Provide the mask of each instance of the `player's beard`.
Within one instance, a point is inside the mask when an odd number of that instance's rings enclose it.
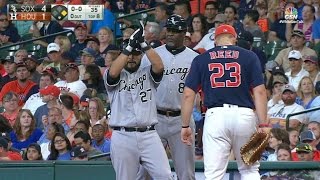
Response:
[[[141,64],[133,61],[129,61],[124,68],[126,70],[130,73],[134,73],[135,72],[139,69],[140,65]],[[132,64],[129,68],[129,63],[134,64],[135,64],[133,67]]]

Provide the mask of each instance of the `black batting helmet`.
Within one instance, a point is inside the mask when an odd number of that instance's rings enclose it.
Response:
[[[170,16],[167,20],[165,27],[169,28],[167,29],[172,29],[176,30],[183,31],[187,30],[187,24],[184,18],[179,15],[175,14],[174,14]]]

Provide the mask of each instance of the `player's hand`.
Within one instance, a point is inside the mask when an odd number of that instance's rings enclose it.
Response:
[[[138,42],[139,32],[140,30],[139,29],[137,30],[130,36],[128,44],[125,48],[122,53],[126,55],[129,55],[132,51],[133,49],[137,47],[139,43]]]
[[[189,127],[187,128],[182,128],[181,131],[181,141],[185,144],[190,146],[194,143],[191,142],[193,141],[192,134],[193,134],[191,128]]]
[[[139,34],[138,41],[141,47],[142,51],[144,51],[144,52],[150,49],[151,47],[145,40],[145,34],[143,21],[140,21],[140,26],[139,31],[140,29],[138,36]]]

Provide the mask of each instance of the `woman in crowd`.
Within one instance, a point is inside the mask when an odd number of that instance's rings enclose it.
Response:
[[[319,68],[318,57],[314,56],[308,56],[304,58],[304,69],[309,72],[309,77],[310,77],[315,87],[317,81],[320,81],[320,75]]]
[[[315,8],[311,5],[306,5],[308,4],[304,5],[302,12],[302,23],[297,23],[294,28],[294,30],[299,30],[303,32],[305,36],[305,39],[308,43],[308,41],[312,41],[312,26],[314,22],[315,16]]]
[[[225,8],[224,13],[227,17],[227,22],[225,23],[234,27],[238,35],[239,33],[244,31],[243,24],[238,20],[237,19],[237,9],[233,6],[229,6]]]
[[[44,159],[47,159],[50,153],[51,143],[55,134],[58,133],[65,134],[64,127],[62,125],[55,122],[52,122],[54,123],[48,125],[48,129],[46,133],[46,136],[49,141],[44,143],[40,144],[41,149],[41,153]]]
[[[19,99],[18,95],[15,93],[10,91],[5,95],[4,96],[2,100],[3,104],[3,105],[5,112],[1,113],[1,115],[2,115],[8,120],[9,124],[13,127],[15,123],[17,116],[19,112],[19,104],[18,106]]]
[[[290,143],[289,145],[291,150],[294,149],[299,142],[299,132],[298,130],[293,128],[289,128],[287,131],[289,134],[289,139]]]
[[[33,143],[31,144],[27,147],[27,148],[25,153],[23,157],[23,160],[28,160],[32,161],[39,160],[44,160],[41,153],[41,149],[40,145],[36,144],[38,143]]]
[[[72,148],[71,144],[68,138],[62,133],[56,133],[53,138],[51,142],[50,151],[50,155],[48,156],[48,160],[70,160],[71,158],[70,151]]]
[[[280,144],[279,143],[277,154],[277,160],[280,161],[292,161],[291,150],[290,146],[288,144],[284,143]]]
[[[87,88],[91,88],[96,89],[98,93],[105,93],[105,88],[103,78],[101,74],[100,69],[97,65],[93,64],[90,64],[85,67],[85,71],[84,76],[82,81],[84,82],[87,87]]]
[[[89,106],[88,110],[90,117],[90,123],[92,128],[95,124],[101,124],[106,125],[106,113],[104,109],[104,106],[102,102],[99,98],[95,97],[89,100]]]
[[[21,109],[23,110],[20,110],[14,125],[13,127],[13,131],[9,133],[12,141],[12,147],[16,148],[17,149],[22,150],[26,148],[32,143],[36,143],[39,139],[43,133],[40,129],[36,128],[36,124],[35,119],[30,110],[26,109]]]
[[[282,143],[290,144],[288,132],[285,130],[278,128],[273,128],[270,130],[269,147],[271,148],[275,151],[274,153],[269,155],[267,161],[277,161],[277,154],[279,145]]]
[[[113,61],[120,55],[120,51],[116,50],[109,50],[106,54],[104,58],[105,62],[105,67],[102,67],[100,68],[102,76],[104,75],[106,70],[110,67]]]
[[[312,106],[311,105],[315,99],[316,95],[315,92],[315,88],[312,79],[309,77],[306,76],[301,79],[301,80],[298,87],[297,94],[298,96],[296,101],[297,103],[298,104],[302,106],[306,109],[308,109]]]
[[[62,53],[70,51],[71,47],[71,43],[69,38],[67,36],[63,36],[59,35],[60,36],[56,36],[55,40],[53,41],[60,46],[60,52]]]
[[[207,32],[206,26],[206,22],[205,17],[201,14],[197,14],[192,17],[192,19],[191,34],[191,45],[190,43],[189,48],[192,48],[198,44],[203,37]]]
[[[113,50],[117,49],[115,45],[112,44],[114,39],[113,34],[113,33],[110,29],[106,27],[101,27],[98,33],[98,38],[100,45],[100,54],[106,54],[109,50]]]

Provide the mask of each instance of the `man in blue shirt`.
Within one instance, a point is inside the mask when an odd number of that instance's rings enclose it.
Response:
[[[92,138],[93,136],[92,146],[97,149],[103,152],[103,153],[107,153],[110,152],[110,140],[106,139],[105,137],[106,127],[101,124],[97,124],[92,127]]]

